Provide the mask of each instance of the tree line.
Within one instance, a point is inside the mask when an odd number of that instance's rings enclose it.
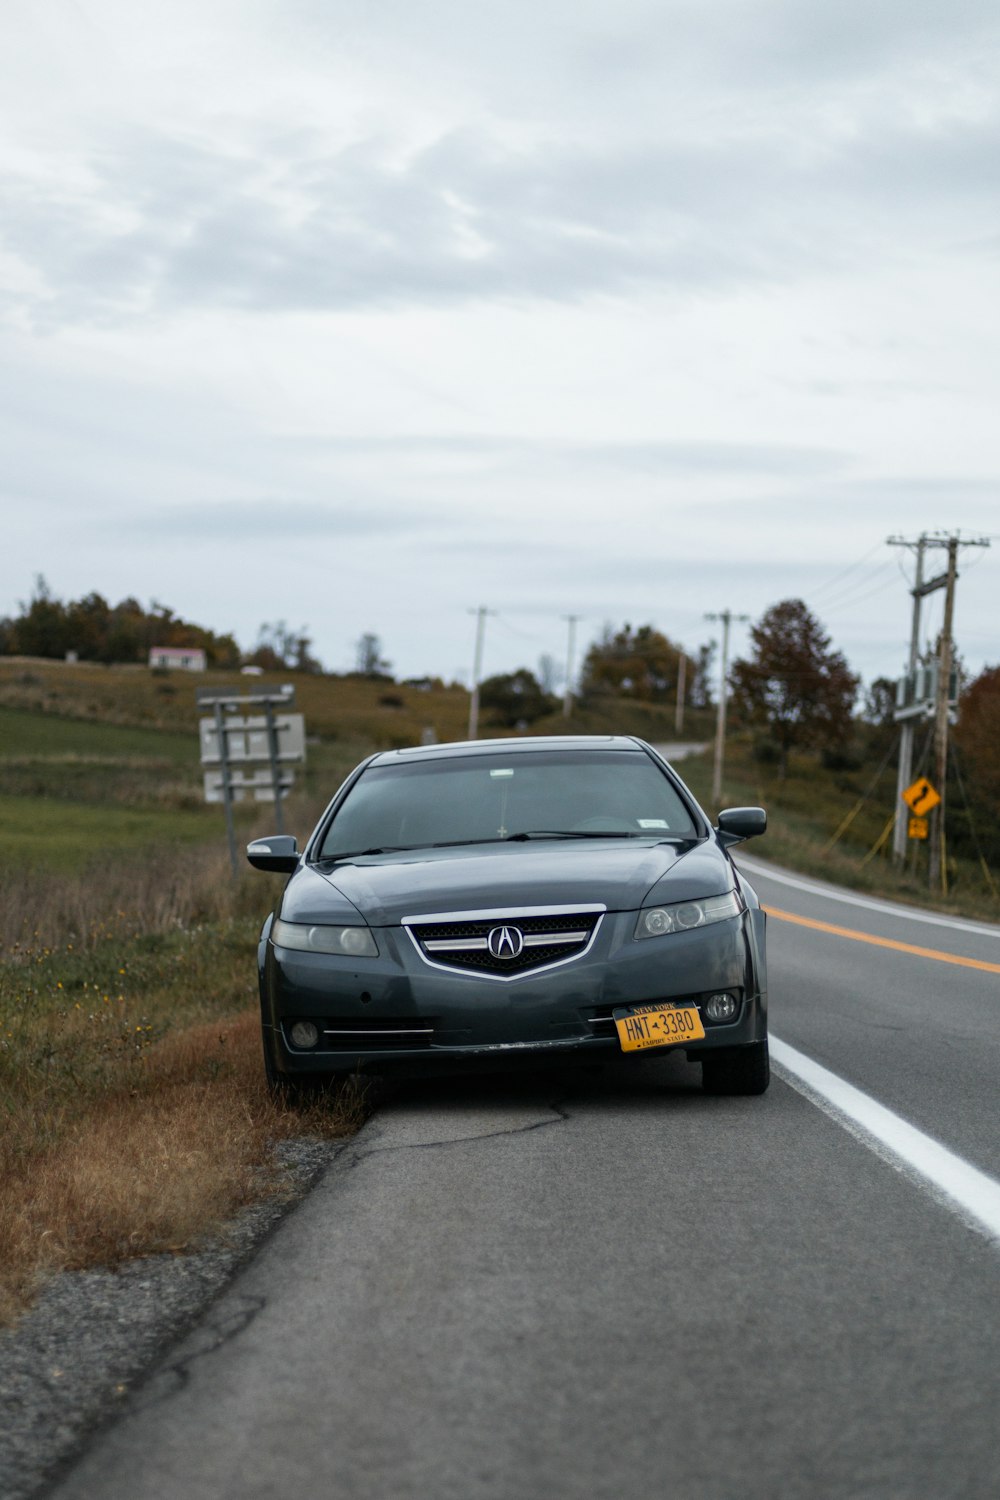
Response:
[[[54,596],[42,574],[37,576],[30,601],[20,603],[17,616],[0,617],[0,654],[64,660],[68,657],[107,664],[147,663],[152,647],[201,648],[210,667],[229,670],[244,664],[258,666],[267,671],[323,672],[307,627],[290,628],[284,620],[262,623],[253,647],[244,653],[231,633],[220,633],[181,618],[169,607],[155,601],[147,608],[130,596],[113,605],[96,590],[77,600],[64,601]],[[392,680],[391,664],[382,657],[379,637],[365,632],[355,646],[357,674]]]
[[[240,665],[240,648],[231,634],[220,634],[178,617],[169,607],[153,602],[147,609],[131,596],[114,605],[97,592],[66,602],[53,596],[43,576],[39,575],[30,601],[21,604],[18,616],[0,618],[0,654],[62,659],[73,652],[79,660],[112,663],[148,662],[150,647],[159,646],[202,648],[210,665],[224,669]]]

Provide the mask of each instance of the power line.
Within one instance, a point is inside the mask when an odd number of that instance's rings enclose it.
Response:
[[[835,616],[845,609],[851,609],[867,599],[885,591],[891,587],[897,587],[897,580],[895,576],[887,579],[883,578],[871,587],[862,587],[862,592],[850,592],[833,602],[819,606],[826,617]]]
[[[844,569],[828,578],[814,587],[810,592],[813,598],[855,571],[865,563],[883,544],[880,540],[859,559]]]
[[[508,613],[504,611],[492,611],[500,628],[509,634],[534,643],[540,643],[544,638],[536,633],[525,631],[511,624]]]

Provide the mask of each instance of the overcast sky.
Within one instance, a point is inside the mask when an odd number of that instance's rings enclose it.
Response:
[[[909,634],[908,553],[884,546],[886,536],[945,528],[994,537],[994,548],[964,553],[956,616],[957,645],[972,669],[1000,660],[1000,10],[988,0],[268,0],[5,0],[0,62],[0,490],[4,514],[0,614],[14,612],[41,571],[56,595],[153,598],[250,646],[263,620],[308,626],[325,666],[349,669],[360,632],[377,631],[398,674],[470,675],[475,605],[490,605],[485,672],[565,655],[567,614],[579,614],[582,646],[609,621],[651,622],[691,650],[712,634],[705,611],[759,614],[779,598],[803,597],[864,677],[901,670]],[[940,626],[941,594],[927,609],[927,635]]]

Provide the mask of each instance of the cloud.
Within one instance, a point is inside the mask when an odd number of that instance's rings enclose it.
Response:
[[[7,173],[5,249],[42,276],[47,292],[19,294],[51,322],[114,321],[203,307],[275,312],[456,304],[473,299],[572,301],[599,295],[617,297],[650,288],[711,293],[743,285],[776,286],[813,274],[865,266],[877,248],[891,258],[939,252],[948,207],[992,190],[1000,133],[997,118],[953,120],[934,128],[875,117],[841,128],[815,126],[811,138],[777,123],[717,128],[715,136],[608,143],[540,139],[516,146],[480,128],[456,128],[402,157],[399,145],[374,136],[331,151],[316,138],[282,135],[254,151],[146,131],[105,144],[86,159],[71,186]],[[975,242],[977,226],[963,221],[962,243]]]
[[[639,90],[648,85],[654,99],[680,95],[687,103],[693,82],[702,94],[721,83],[729,95],[750,96],[763,85],[844,85],[930,57],[937,60],[972,47],[982,57],[997,30],[995,10],[984,0],[880,0],[838,0],[837,5],[796,0],[665,0],[581,0],[507,0],[503,6],[470,6],[467,0],[436,0],[432,6],[408,0],[380,0],[375,26],[367,34],[357,6],[347,25],[342,9],[323,0],[283,0],[282,18],[293,46],[306,45],[325,65],[336,66],[346,53],[356,68],[373,61],[402,79],[418,76],[430,87],[451,83],[454,94],[479,96],[494,115],[519,110],[536,118],[613,117],[633,108]]]
[[[793,444],[645,441],[564,441],[498,434],[426,434],[316,438],[298,436],[284,440],[298,448],[307,447],[338,455],[359,455],[375,458],[426,456],[446,459],[462,454],[497,461],[517,460],[535,465],[554,461],[568,465],[650,473],[789,475],[832,473],[849,463],[849,455],[839,449]]]
[[[192,505],[159,506],[125,519],[118,519],[107,529],[150,537],[169,538],[182,542],[187,540],[226,541],[236,546],[242,541],[315,539],[353,541],[374,537],[399,537],[401,533],[418,531],[435,524],[436,518],[424,509],[373,507],[366,502],[353,505],[339,503],[335,505],[276,497]]]

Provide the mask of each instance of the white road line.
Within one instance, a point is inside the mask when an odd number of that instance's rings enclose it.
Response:
[[[749,872],[788,886],[831,900],[880,912],[893,916],[1000,940],[1000,927],[960,920],[858,895],[816,883],[775,870],[763,863],[738,855],[737,864]]]
[[[836,1120],[885,1160],[924,1187],[971,1226],[1000,1242],[1000,1184],[875,1100],[773,1035],[769,1038],[771,1056],[784,1080]]]

